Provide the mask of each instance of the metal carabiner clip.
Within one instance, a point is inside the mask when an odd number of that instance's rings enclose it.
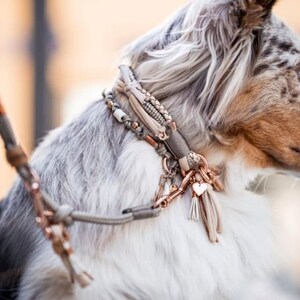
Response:
[[[163,208],[166,208],[174,199],[183,194],[186,190],[191,184],[192,182],[191,180],[194,175],[195,175],[195,171],[194,170],[190,170],[183,179],[179,188],[172,192],[168,195],[163,196],[153,203],[153,208],[156,208],[160,206]]]

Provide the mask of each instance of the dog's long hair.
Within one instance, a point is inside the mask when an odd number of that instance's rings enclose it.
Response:
[[[300,88],[300,42],[291,31],[271,13],[275,0],[193,0],[174,15],[169,21],[130,45],[124,55],[133,68],[139,81],[167,107],[193,149],[207,156],[210,163],[220,168],[225,184],[225,192],[220,195],[224,218],[224,233],[218,245],[212,245],[207,241],[204,226],[187,220],[190,197],[188,193],[165,210],[160,218],[118,227],[107,227],[77,224],[71,230],[74,247],[95,278],[96,283],[85,290],[72,286],[66,272],[35,224],[30,200],[20,181],[16,183],[2,204],[0,226],[0,293],[6,293],[19,282],[19,288],[11,291],[21,299],[210,299],[235,298],[238,285],[251,276],[256,276],[266,271],[271,263],[270,248],[271,242],[268,215],[263,198],[246,190],[248,185],[262,169],[300,170],[299,152]],[[38,148],[32,158],[32,163],[40,175],[43,187],[57,202],[70,204],[76,209],[112,215],[127,207],[149,203],[155,194],[162,171],[160,159],[151,147],[117,124],[106,107],[104,101],[100,100],[91,105],[83,114],[72,122],[52,132]],[[119,100],[133,116],[126,99],[121,96]]]
[[[176,94],[178,98],[183,99],[193,99],[194,109],[198,110],[200,116],[205,116],[205,123],[215,123],[236,94],[240,91],[251,71],[249,67],[254,59],[254,41],[257,37],[255,33],[247,27],[240,26],[238,19],[240,8],[237,3],[225,1],[195,1],[188,6],[179,11],[168,23],[148,34],[132,44],[127,51],[133,66],[140,75],[141,82],[149,83],[155,95],[160,99],[169,98]],[[182,105],[188,105],[190,110],[191,102],[182,100]],[[239,66],[238,70],[234,66]]]

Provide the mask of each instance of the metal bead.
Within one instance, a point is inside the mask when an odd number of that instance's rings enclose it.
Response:
[[[110,100],[109,102],[108,100],[106,104],[109,109],[112,109],[114,102]]]
[[[125,128],[129,130],[131,129],[131,125],[132,121],[130,120],[126,120],[125,122],[124,120],[125,126]]]
[[[139,123],[135,121],[133,122],[132,122],[131,126],[133,129],[137,129],[135,128],[139,127]]]

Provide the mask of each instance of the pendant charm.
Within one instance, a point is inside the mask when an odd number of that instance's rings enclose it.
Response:
[[[207,190],[207,184],[203,183],[195,182],[192,186],[192,188],[196,195],[199,197]]]

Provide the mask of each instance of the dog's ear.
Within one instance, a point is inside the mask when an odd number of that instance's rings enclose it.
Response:
[[[217,36],[222,31],[222,42],[226,38],[229,42],[231,38],[236,38],[238,34],[250,33],[256,30],[263,28],[266,20],[268,19],[277,0],[216,0],[205,2],[201,8],[200,6],[199,18],[198,22],[195,23],[196,27],[209,29],[211,28],[216,31]]]
[[[257,4],[261,5],[266,11],[270,12],[277,1],[278,0],[259,0],[253,1],[249,0],[251,1],[247,0],[250,2],[257,2]]]
[[[240,23],[244,28],[251,29],[257,29],[257,28],[262,26],[264,22],[271,14],[272,9],[275,4],[278,0],[242,0],[240,5]]]
[[[260,32],[264,27],[271,14],[273,6],[277,0],[210,0],[203,3],[203,7],[200,7],[197,22],[192,23],[201,30],[195,30],[193,36],[198,35],[197,39],[203,53],[201,59],[210,53],[210,60],[207,64],[207,69],[203,71],[203,59],[202,64],[198,69],[202,71],[201,73],[199,85],[201,94],[198,98],[204,98],[200,101],[202,115],[206,116],[211,124],[216,123],[217,118],[226,108],[228,104],[243,85],[244,79],[248,76],[249,68],[256,56],[255,51],[260,50]],[[192,16],[195,10],[189,12]],[[195,8],[197,8],[196,4],[200,2],[195,1]]]

